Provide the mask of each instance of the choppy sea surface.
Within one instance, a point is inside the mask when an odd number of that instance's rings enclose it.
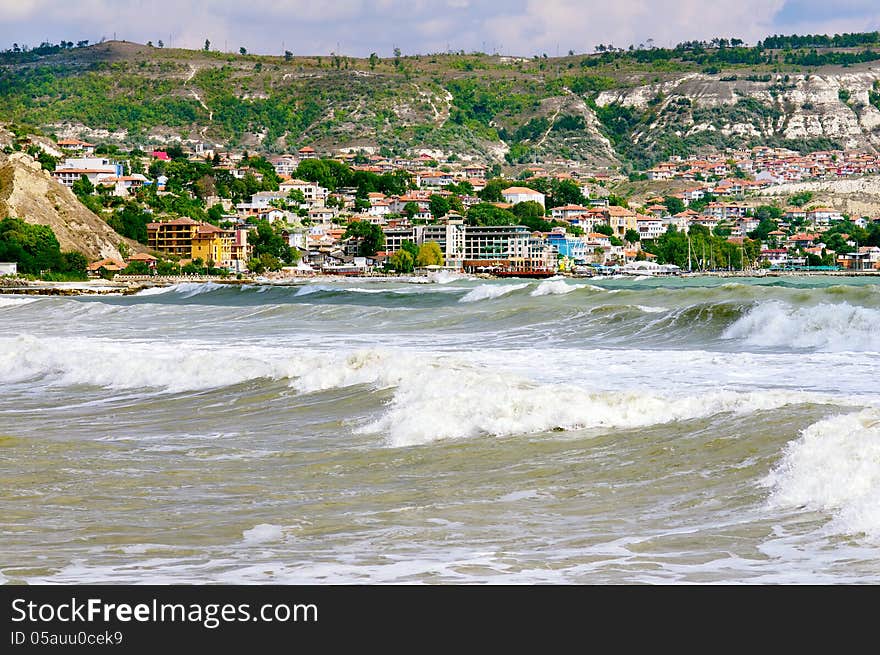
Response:
[[[880,289],[875,278],[740,278],[485,280],[448,276],[431,280],[309,282],[290,286],[182,284],[129,296],[0,297],[0,583],[880,583]]]

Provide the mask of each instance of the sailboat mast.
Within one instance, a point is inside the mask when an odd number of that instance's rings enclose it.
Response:
[[[691,242],[690,237],[688,232],[687,236],[688,248],[688,272],[692,272],[691,248]]]

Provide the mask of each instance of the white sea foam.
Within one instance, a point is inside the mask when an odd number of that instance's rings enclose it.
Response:
[[[360,428],[361,432],[382,434],[392,446],[423,444],[437,440],[491,435],[502,436],[538,432],[554,429],[626,429],[709,416],[723,412],[750,412],[797,403],[844,403],[839,396],[798,391],[772,390],[757,392],[715,391],[708,393],[686,388],[666,396],[656,391],[595,389],[587,381],[569,384],[536,381],[513,372],[508,366],[471,363],[448,357],[406,351],[369,349],[357,351],[302,354],[297,349],[253,346],[224,346],[194,342],[169,344],[69,338],[45,340],[26,336],[0,340],[0,366],[10,383],[45,376],[50,383],[64,385],[87,384],[119,389],[151,388],[175,392],[227,386],[261,378],[285,380],[301,394],[362,385],[375,390],[394,388],[392,400],[375,419]]]
[[[213,291],[222,288],[224,285],[208,281],[210,282],[184,282],[165,287],[154,287],[146,289],[137,293],[136,296],[143,296],[160,295],[168,293],[176,293],[186,298]]]
[[[300,287],[294,295],[298,297],[305,296],[324,291],[335,291],[335,288],[324,285],[317,285],[310,284]]]
[[[197,390],[230,385],[262,377],[285,377],[292,372],[287,366],[296,367],[295,358],[274,359],[268,350],[259,348],[241,349],[237,354],[231,349],[193,343],[150,343],[119,341],[107,339],[41,339],[27,334],[17,337],[0,339],[0,370],[4,371],[4,381],[14,382],[45,376],[53,383],[64,385],[86,384],[118,389],[156,388],[171,391]]]
[[[40,298],[12,296],[0,296],[0,308],[9,307],[18,307],[35,302]]]
[[[280,541],[284,535],[284,530],[282,526],[271,524],[259,524],[250,529],[243,531],[243,539],[244,543],[254,545]]]
[[[776,390],[753,392],[722,391],[665,396],[656,392],[627,391],[597,391],[572,385],[550,383],[538,384],[503,370],[479,368],[445,359],[425,365],[417,360],[387,359],[379,356],[372,369],[377,371],[372,375],[362,370],[356,378],[362,383],[373,377],[371,383],[381,387],[396,387],[393,398],[384,413],[359,431],[385,435],[392,446],[426,444],[437,440],[474,437],[481,435],[503,436],[552,430],[634,428],[711,416],[723,412],[747,413],[801,403],[831,403],[839,400],[825,394]],[[297,385],[319,373],[311,369]]]
[[[769,301],[757,305],[725,330],[721,338],[743,340],[746,344],[764,347],[785,347],[811,349],[827,351],[880,351],[880,310],[842,303],[835,304],[825,303],[808,307],[797,307],[778,301]]]
[[[454,281],[472,279],[472,276],[456,272],[454,271],[444,270],[442,271],[428,273],[428,279],[432,282],[438,284],[447,284]]]
[[[830,417],[808,427],[799,439],[789,443],[779,464],[762,482],[772,490],[769,500],[770,506],[786,508],[803,508],[827,512],[834,517],[828,528],[840,534],[863,534],[872,540],[880,540],[880,409],[870,408],[857,413]]]
[[[484,284],[476,287],[461,298],[459,302],[465,303],[498,298],[515,291],[523,289],[529,286],[529,282],[519,284],[508,285]]]
[[[663,307],[659,307],[640,305],[636,305],[636,308],[645,313],[661,313],[667,311],[669,311],[668,308]]]
[[[173,293],[176,289],[174,284],[169,286],[157,286],[144,289],[136,293],[135,295],[140,297],[145,296],[150,296],[161,295],[169,293]]]
[[[570,293],[587,285],[569,284],[563,279],[559,278],[553,278],[542,281],[530,294],[532,296],[557,295],[562,295]]]

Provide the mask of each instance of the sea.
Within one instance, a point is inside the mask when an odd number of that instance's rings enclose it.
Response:
[[[490,280],[443,273],[428,278],[307,280],[291,284],[182,283],[125,296],[0,296],[0,583],[211,584],[877,584],[880,577],[880,288],[872,277],[710,277]]]

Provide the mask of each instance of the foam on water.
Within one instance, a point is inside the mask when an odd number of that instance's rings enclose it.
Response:
[[[0,296],[0,308],[11,308],[18,307],[35,302],[40,299],[38,298],[13,296]]]
[[[515,291],[529,287],[529,283],[522,283],[520,284],[506,285],[484,284],[476,287],[462,297],[459,302],[466,303],[498,298]]]
[[[436,272],[432,272],[428,274],[428,279],[432,282],[438,284],[447,284],[451,282],[472,279],[474,276],[447,270]]]
[[[826,351],[880,351],[880,310],[850,304],[846,302],[836,304],[824,303],[808,307],[797,307],[775,300],[758,304],[727,328],[721,336],[725,339],[737,339],[753,346],[814,349]]]
[[[438,440],[486,435],[503,436],[553,430],[631,428],[709,416],[723,412],[748,412],[800,403],[847,403],[838,396],[792,390],[771,390],[755,392],[681,390],[673,396],[651,390],[604,390],[592,388],[587,381],[579,384],[541,383],[513,372],[509,367],[479,365],[447,356],[396,350],[365,349],[351,352],[303,353],[296,349],[255,346],[219,346],[195,342],[171,344],[114,341],[103,339],[39,340],[29,335],[0,341],[0,368],[8,372],[7,382],[43,378],[55,385],[89,384],[116,389],[150,388],[174,392],[215,388],[263,378],[285,381],[300,394],[364,385],[373,390],[394,389],[392,400],[375,419],[360,428],[360,432],[381,434],[392,447],[423,444]]]
[[[284,535],[284,530],[282,526],[273,524],[259,524],[243,532],[243,540],[245,544],[253,545],[262,544],[280,541]]]
[[[842,534],[864,535],[874,542],[880,540],[880,409],[870,408],[857,413],[829,417],[810,426],[804,430],[800,438],[788,444],[780,462],[761,483],[771,489],[770,505],[779,508],[803,508],[830,513],[833,517],[829,529]]]
[[[149,296],[162,295],[168,293],[175,293],[180,294],[183,298],[187,298],[221,289],[227,286],[214,282],[209,281],[207,282],[185,282],[179,283],[166,287],[152,287],[141,291],[136,294],[138,296]]]
[[[562,295],[570,293],[580,288],[584,288],[587,285],[568,284],[563,278],[553,278],[542,281],[530,294],[535,297],[549,295]]]
[[[383,415],[359,430],[385,435],[390,445],[398,447],[431,443],[437,440],[474,437],[482,435],[503,436],[534,433],[558,429],[565,430],[592,429],[602,431],[610,429],[628,429],[707,417],[726,412],[741,414],[778,408],[793,404],[842,402],[826,394],[777,390],[757,392],[723,391],[667,396],[651,391],[597,391],[579,386],[560,384],[539,384],[498,371],[475,370],[447,365],[429,370],[410,369],[398,382],[391,402]]]
[[[285,377],[295,371],[296,361],[293,357],[275,361],[267,350],[258,348],[242,349],[236,353],[232,349],[193,343],[186,344],[129,342],[106,339],[41,339],[28,335],[0,339],[0,370],[4,370],[6,381],[13,382],[45,377],[52,383],[60,385],[88,384],[116,389],[150,388],[171,391],[197,390],[226,386],[261,377]]]

